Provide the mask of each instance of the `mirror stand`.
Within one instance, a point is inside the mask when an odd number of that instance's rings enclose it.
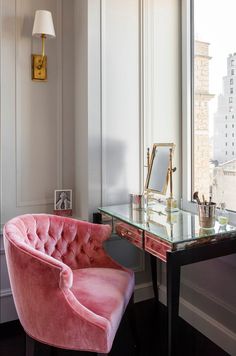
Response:
[[[169,212],[173,212],[178,211],[177,202],[173,195],[173,174],[176,170],[176,167],[173,168],[173,150],[174,149],[170,148],[170,156],[169,160],[170,164],[168,170],[169,179],[170,183],[170,197],[166,199],[166,210]]]

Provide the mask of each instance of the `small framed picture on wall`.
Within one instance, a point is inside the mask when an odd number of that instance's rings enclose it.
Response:
[[[65,189],[61,190],[55,190],[54,193],[54,213],[57,215],[62,215],[71,216],[72,214],[72,190],[70,189]]]

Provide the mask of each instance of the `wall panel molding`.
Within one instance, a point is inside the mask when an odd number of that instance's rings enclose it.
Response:
[[[214,304],[216,305],[216,309],[220,308],[228,312],[233,315],[235,315],[234,316],[236,320],[236,306],[234,306],[226,302],[225,300],[218,297],[214,294],[208,289],[203,288],[199,286],[195,283],[194,282],[184,278],[181,278],[181,284],[189,290],[193,291],[195,293],[200,295],[205,299],[207,304],[208,303]]]
[[[156,38],[155,21],[156,21],[154,0],[150,0],[146,1],[143,0],[143,77],[144,75],[143,84],[143,102],[144,118],[143,129],[144,141],[143,154],[146,158],[146,151],[147,147],[151,147],[155,141],[153,137],[154,133],[153,121],[153,117],[155,117],[155,88],[156,70],[155,66],[157,59],[157,52]]]
[[[53,191],[51,197],[45,198],[43,193],[41,198],[37,199],[25,199],[22,192],[22,187],[23,183],[22,178],[23,169],[22,148],[23,143],[22,140],[22,124],[21,91],[21,84],[24,79],[23,75],[26,73],[22,71],[22,59],[20,56],[20,51],[19,47],[21,43],[20,39],[22,35],[22,26],[21,22],[23,19],[23,5],[25,5],[25,0],[17,1],[16,4],[16,12],[15,16],[16,20],[16,32],[15,36],[16,40],[16,59],[15,66],[16,70],[15,91],[16,99],[15,97],[16,107],[16,134],[15,138],[16,152],[16,206],[20,208],[29,207],[53,205],[54,199]],[[56,57],[54,53],[54,58],[50,55],[50,60],[53,61],[53,65],[57,67],[57,77],[55,81],[55,90],[57,94],[56,117],[56,147],[57,175],[55,185],[55,189],[58,189],[62,187],[62,168],[63,164],[62,127],[63,119],[62,112],[62,102],[63,104],[62,95],[62,0],[56,0],[56,14],[53,12],[54,21],[56,29],[56,36],[57,44]],[[46,48],[50,48],[51,41],[46,40]],[[53,80],[50,77],[50,70],[48,70],[48,81]],[[35,83],[35,85],[43,85],[46,83]],[[39,99],[39,107],[40,105],[40,97]],[[31,41],[37,41],[35,39]]]
[[[229,257],[227,256],[223,258],[220,258],[182,267],[181,276],[181,298],[187,303],[191,304],[193,309],[199,310],[200,315],[204,316],[205,324],[209,318],[209,324],[213,319],[222,330],[229,330],[229,332],[236,335],[236,326],[235,322],[236,316],[235,293],[236,289],[234,281],[235,271],[235,267],[224,263],[224,258]],[[161,295],[165,296],[166,292],[166,268],[163,268],[161,279],[161,288],[165,293]],[[189,313],[187,321],[194,326],[194,316]],[[200,320],[196,327],[204,334],[206,329],[202,330]],[[166,303],[166,299],[161,299],[162,303]],[[236,341],[233,346],[236,350]],[[224,345],[225,341],[224,340],[222,345],[218,344],[220,346]],[[217,339],[213,333],[214,340]],[[206,331],[206,336],[210,337]],[[209,329],[211,329],[211,325],[209,325]]]
[[[143,283],[136,285],[134,291],[134,295],[135,303],[138,302],[150,299],[154,297],[153,289],[152,287],[152,283],[148,282],[147,283]]]
[[[63,112],[63,72],[62,57],[63,53],[62,32],[63,23],[62,16],[62,0],[10,0],[6,1],[0,0],[0,43],[1,47],[0,58],[0,77],[1,81],[0,94],[0,160],[1,167],[0,176],[0,215],[1,233],[4,223],[14,216],[29,213],[52,212],[54,197],[54,190],[63,188],[63,142]],[[37,39],[32,39],[32,29],[35,9],[44,8],[52,11],[56,33],[56,39],[46,41],[46,53],[48,57],[48,81],[44,83],[31,81],[31,53],[41,53],[41,41]],[[17,318],[9,282],[5,258],[5,253],[2,238],[0,235],[0,244],[1,284],[0,288],[1,322],[13,320]],[[75,119],[71,117],[70,122]],[[42,166],[44,170],[40,171]]]
[[[231,355],[235,355],[236,334],[212,317],[198,308],[193,304],[183,298],[180,298],[180,314],[185,320],[215,343],[224,350]],[[159,288],[159,298],[162,303],[166,305],[166,286],[162,285]]]
[[[100,51],[101,93],[101,175],[102,205],[120,204],[129,202],[129,194],[135,191],[143,191],[144,181],[144,138],[143,134],[144,118],[144,93],[143,89],[144,81],[144,32],[144,0],[100,0],[100,15],[101,19],[100,34],[101,47]],[[136,272],[140,280],[145,281],[150,279],[145,254],[135,248],[131,249],[121,241],[114,240],[110,242],[110,252],[116,251],[114,256]],[[121,251],[119,256],[117,251]]]
[[[142,136],[141,132],[142,122],[142,105],[140,105],[142,92],[142,63],[139,57],[142,50],[142,30],[140,27],[142,23],[142,0],[137,1],[131,0],[127,1],[107,0],[101,0],[101,94],[102,134],[102,205],[113,203],[126,203],[129,199],[129,194],[133,190],[140,190],[143,178],[142,173],[142,159],[140,164],[142,141]],[[122,15],[126,12],[126,16]]]
[[[6,198],[11,201],[12,206],[16,202],[15,185],[15,177],[11,169],[15,167],[15,149],[11,142],[15,142],[15,87],[15,48],[15,1],[2,1],[1,4],[1,88],[5,88],[1,92],[1,220],[1,224],[6,220],[10,210],[12,210],[6,202]]]
[[[39,7],[38,0],[11,0],[1,2],[1,56],[0,60],[1,70],[1,94],[0,102],[1,118],[1,137],[0,141],[1,147],[1,227],[7,220],[13,216],[29,212],[53,211],[54,189],[62,189],[63,177],[63,148],[62,141],[63,112],[62,53],[62,0],[41,0],[41,5],[52,11],[56,30],[56,39],[45,42],[48,55],[49,66],[47,83],[36,83],[31,81],[30,64],[30,54],[35,51],[41,51],[41,44],[39,40],[32,39],[31,34],[35,9]],[[34,138],[30,136],[30,131],[41,136],[42,154],[34,146]],[[35,150],[36,151],[35,162],[40,156],[41,166],[46,168],[37,174],[37,163],[33,164],[36,169],[29,167],[34,159]],[[33,121],[34,116],[40,115],[39,110],[46,114]],[[53,100],[50,105],[50,95],[45,94],[49,89]],[[46,131],[48,126],[53,135]],[[23,175],[27,176],[27,181],[24,181]]]
[[[4,289],[0,290],[0,298],[4,298],[7,297],[12,296],[12,292],[10,288],[6,289]]]

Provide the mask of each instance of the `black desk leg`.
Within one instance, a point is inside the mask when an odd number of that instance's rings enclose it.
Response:
[[[102,214],[98,212],[97,213],[93,213],[93,223],[100,224],[102,224]]]
[[[150,254],[151,273],[152,277],[152,282],[154,294],[156,300],[159,301],[159,294],[157,280],[157,258],[154,256]]]
[[[179,299],[180,287],[180,264],[176,261],[175,256],[171,253],[167,253],[167,296],[168,318],[168,356],[176,356],[177,354],[178,328]]]

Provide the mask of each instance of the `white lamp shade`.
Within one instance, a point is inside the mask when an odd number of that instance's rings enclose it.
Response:
[[[50,11],[44,10],[38,10],[35,12],[35,16],[33,28],[32,35],[36,37],[41,37],[42,34],[46,35],[48,38],[52,38],[56,37],[55,32],[52,15]]]

